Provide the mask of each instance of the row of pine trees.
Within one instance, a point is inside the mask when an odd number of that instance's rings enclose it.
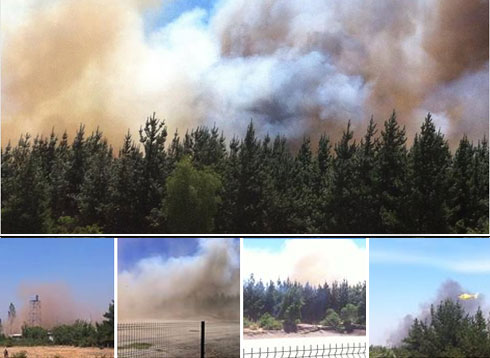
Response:
[[[376,346],[370,347],[370,357],[377,358],[389,358],[393,357],[404,358],[460,357],[490,357],[490,319],[479,308],[474,315],[466,313],[460,304],[451,300],[446,300],[439,303],[437,307],[431,306],[430,315],[426,320],[414,319],[407,335],[399,347],[391,348]]]
[[[71,144],[66,133],[60,139],[54,132],[48,137],[23,135],[16,145],[8,144],[2,151],[2,231],[6,233],[337,233],[488,233],[489,163],[487,139],[472,143],[464,135],[453,154],[443,134],[436,129],[429,113],[411,146],[407,147],[405,129],[398,124],[395,111],[381,129],[371,120],[362,140],[355,142],[349,123],[338,142],[333,143],[325,133],[314,146],[307,136],[295,152],[284,136],[258,138],[251,122],[243,139],[233,138],[228,142],[218,128],[199,127],[181,137],[177,133],[169,140],[164,121],[153,116],[147,119],[136,140],[128,133],[119,152],[115,153],[99,130],[87,136],[82,125]]]
[[[278,320],[290,320],[303,323],[317,324],[323,321],[331,310],[339,316],[344,308],[354,307],[357,321],[352,323],[366,324],[366,282],[351,285],[347,280],[340,282],[335,281],[330,284],[326,282],[321,285],[302,284],[288,280],[271,281],[265,284],[260,280],[256,281],[252,274],[243,284],[243,316],[245,320],[256,322],[262,319],[266,315]]]

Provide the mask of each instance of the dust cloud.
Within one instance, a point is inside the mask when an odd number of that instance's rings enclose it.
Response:
[[[121,272],[118,279],[118,317],[120,321],[143,320],[199,320],[203,319],[228,320],[238,320],[240,313],[240,279],[239,244],[233,239],[213,239],[207,238],[199,240],[199,249],[195,255],[166,258],[160,256],[142,259],[137,264],[134,269]]]

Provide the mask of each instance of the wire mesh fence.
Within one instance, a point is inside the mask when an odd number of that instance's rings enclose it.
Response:
[[[325,358],[329,357],[344,358],[367,358],[367,343],[353,343],[351,344],[340,344],[316,345],[289,347],[259,348],[255,350],[251,347],[249,351],[243,350],[243,358]]]
[[[152,358],[201,357],[201,322],[141,322],[137,323],[118,323],[118,358]]]
[[[240,354],[239,322],[177,322],[152,322],[118,323],[118,358],[198,358],[202,357],[209,358],[238,358]]]

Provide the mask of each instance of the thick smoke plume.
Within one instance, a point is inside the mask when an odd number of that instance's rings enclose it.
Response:
[[[79,319],[91,322],[102,320],[102,313],[77,300],[74,296],[71,289],[66,284],[60,283],[52,283],[36,284],[24,283],[19,286],[17,295],[21,304],[16,307],[17,316],[11,327],[6,319],[2,320],[7,334],[20,333],[23,325],[29,322],[29,316],[30,308],[29,301],[38,295],[41,302],[40,318],[41,326],[46,329],[50,329],[57,325],[66,324],[70,324]],[[5,307],[5,317],[8,307]]]
[[[245,246],[242,252],[243,263],[242,261],[243,278],[248,279],[252,273],[256,279],[262,279],[264,282],[289,279],[304,284],[320,285],[326,282],[349,280],[350,285],[365,281],[367,277],[367,256],[366,249],[358,246],[351,240],[339,239],[291,239],[286,241],[284,246],[281,250],[273,252],[256,248],[249,248]]]
[[[134,320],[213,319],[238,319],[240,314],[240,285],[239,244],[231,239],[213,239],[207,238],[199,241],[199,252],[193,256],[172,257],[168,259],[157,257],[142,259],[134,269],[119,274],[118,295],[118,307],[119,319],[123,321]]]
[[[480,307],[483,311],[487,308],[485,302],[485,296],[480,295],[475,299],[464,301],[459,299],[458,296],[466,292],[471,292],[464,289],[458,282],[451,280],[446,280],[440,287],[435,298],[431,302],[422,304],[420,307],[420,311],[416,316],[408,315],[401,321],[398,327],[390,336],[388,340],[388,344],[394,346],[398,346],[407,335],[414,319],[417,318],[422,321],[430,320],[430,309],[431,305],[436,306],[445,300],[449,299],[460,303],[466,313],[467,313],[473,316]]]
[[[48,133],[54,125],[60,131],[66,128],[72,133],[82,121],[92,130],[98,125],[117,145],[129,127],[134,133],[148,113],[155,111],[166,118],[171,129],[215,123],[229,134],[241,133],[252,117],[262,133],[282,133],[296,138],[325,131],[333,137],[338,135],[350,118],[359,135],[371,114],[381,123],[395,107],[410,136],[418,129],[426,113],[430,111],[453,145],[464,133],[475,139],[488,132],[488,6],[488,0],[376,0],[319,1],[315,0],[221,0],[209,11],[197,8],[186,12],[172,22],[152,31],[144,30],[150,11],[166,10],[165,1],[144,0],[45,0],[3,0],[2,5],[2,140],[16,139],[23,131]]]

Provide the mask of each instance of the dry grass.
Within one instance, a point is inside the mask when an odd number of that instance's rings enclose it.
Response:
[[[10,357],[17,353],[24,351],[27,353],[27,358],[114,358],[114,349],[110,349],[106,348],[102,349],[96,348],[83,348],[64,346],[51,346],[47,347],[43,346],[36,346],[34,347],[12,347],[8,348],[9,356]],[[2,356],[4,348],[2,348],[1,350]]]

